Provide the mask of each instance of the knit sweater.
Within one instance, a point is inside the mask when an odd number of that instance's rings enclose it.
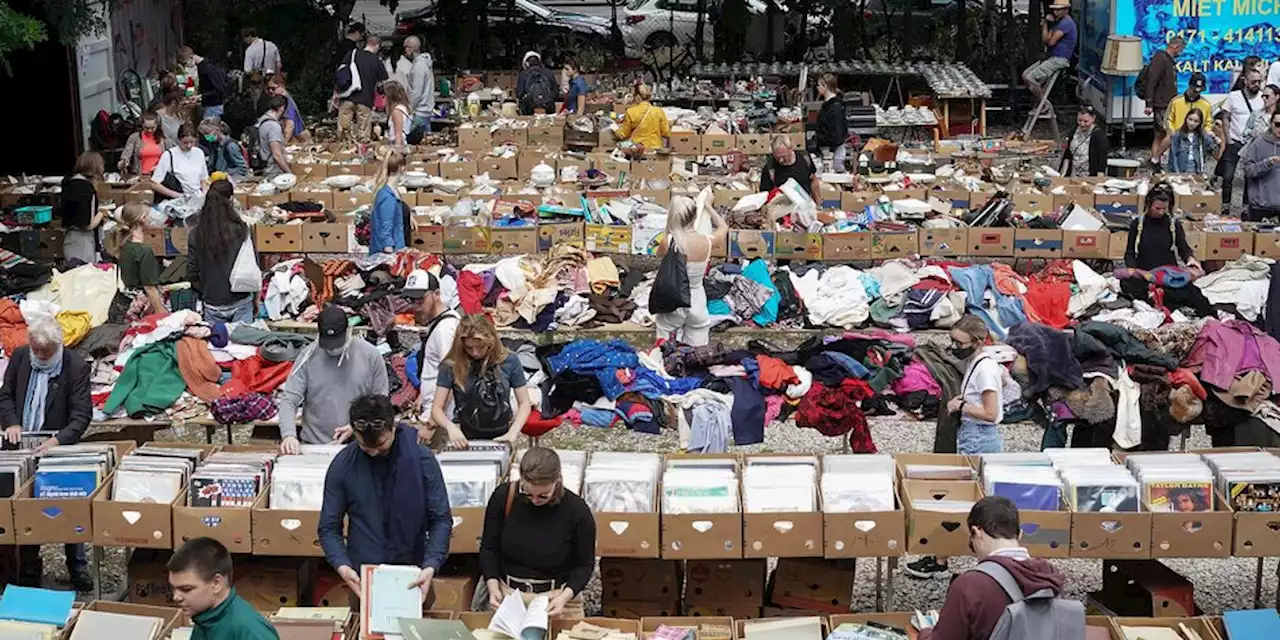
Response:
[[[376,347],[361,338],[352,338],[341,356],[331,356],[314,345],[303,351],[283,387],[279,402],[279,424],[282,437],[297,437],[302,443],[321,444],[330,442],[337,427],[349,424],[349,407],[356,397],[368,394],[390,394],[386,366]],[[296,423],[298,407],[302,408],[303,427],[299,429]]]

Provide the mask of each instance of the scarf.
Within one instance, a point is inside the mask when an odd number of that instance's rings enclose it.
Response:
[[[425,549],[423,526],[425,515],[425,492],[417,431],[402,424],[397,426],[390,462],[391,468],[384,481],[383,520],[387,557],[392,562],[417,564],[421,562]]]
[[[43,363],[31,352],[30,357],[31,374],[28,383],[24,405],[22,431],[27,432],[34,432],[42,430],[45,418],[49,381],[62,373],[63,353],[61,345],[49,363]]]

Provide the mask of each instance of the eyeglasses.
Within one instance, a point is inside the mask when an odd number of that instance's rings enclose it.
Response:
[[[951,343],[951,349],[963,349],[968,348],[974,345],[974,342],[962,342],[953,340]]]
[[[384,428],[386,423],[384,421],[374,420],[356,420],[352,422],[352,429],[363,432],[372,432],[380,430]]]
[[[519,490],[520,494],[530,498],[541,500],[549,500],[554,497],[558,483],[546,491],[534,493],[522,482],[519,485]]]

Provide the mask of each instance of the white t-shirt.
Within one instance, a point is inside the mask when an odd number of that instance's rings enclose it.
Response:
[[[1001,397],[1004,385],[1003,374],[1003,367],[989,357],[979,356],[970,366],[966,372],[964,379],[965,384],[962,394],[962,398],[965,403],[979,406],[983,405],[982,395],[987,391],[995,391],[997,396],[997,408],[996,425],[1002,421],[1004,401]]]
[[[243,69],[246,74],[259,70],[267,74],[279,73],[281,66],[281,61],[278,48],[275,43],[259,38],[249,45],[245,52]]]
[[[441,362],[448,357],[460,319],[456,312],[448,311],[436,324],[423,346],[420,373],[420,394],[423,399],[424,412],[429,416],[432,401],[437,384],[437,379]],[[447,417],[453,416],[454,404],[451,397],[449,405],[445,407],[444,412]]]
[[[209,177],[206,157],[202,149],[197,145],[192,147],[190,151],[183,152],[179,146],[173,147],[163,153],[154,170],[152,180],[157,184],[162,183],[172,170],[182,187],[182,192],[187,195],[200,193],[202,189],[202,182]]]
[[[1245,129],[1250,116],[1254,112],[1265,107],[1260,93],[1253,98],[1246,100],[1243,91],[1233,91],[1228,96],[1224,108],[1230,115],[1229,142],[1243,142]]]
[[[1280,60],[1272,63],[1269,67],[1264,84],[1263,86],[1272,85],[1280,86]]]

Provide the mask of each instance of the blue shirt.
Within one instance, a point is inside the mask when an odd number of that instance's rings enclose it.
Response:
[[[589,88],[585,79],[582,75],[578,75],[570,80],[568,94],[564,104],[568,113],[576,113],[577,101],[578,96],[584,96],[589,92]]]
[[[1063,35],[1056,44],[1050,47],[1048,56],[1069,59],[1074,55],[1077,42],[1077,26],[1073,19],[1069,16],[1064,16],[1061,20],[1054,24],[1051,30],[1061,31]]]
[[[370,253],[379,253],[390,247],[397,251],[406,247],[406,237],[404,204],[395,189],[385,184],[376,194],[370,223]]]
[[[383,483],[375,477],[376,465],[393,463],[394,454],[383,460],[375,460],[352,442],[335,457],[326,474],[324,493],[318,529],[318,535],[327,560],[334,570],[346,565],[359,572],[361,566],[367,564],[397,564],[439,569],[447,558],[452,527],[452,518],[447,492],[439,465],[429,448],[420,444],[426,506],[423,529],[426,540],[423,558],[391,558],[386,555],[386,536],[383,526]],[[343,539],[343,518],[347,518],[347,537]]]

